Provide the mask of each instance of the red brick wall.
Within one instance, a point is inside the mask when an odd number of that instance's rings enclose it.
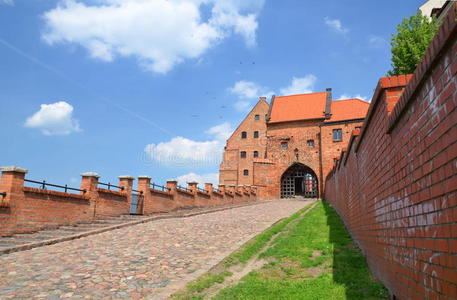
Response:
[[[127,193],[122,191],[120,192],[99,188],[97,191],[98,195],[96,199],[95,218],[104,218],[122,215],[123,214],[128,214],[130,210],[130,204],[128,200]]]
[[[412,77],[401,76],[381,79],[376,90],[368,115],[361,132],[349,145],[348,152],[343,155],[327,179],[325,197],[336,209],[344,221],[348,229],[366,256],[371,270],[398,299],[457,299],[457,90],[457,47],[456,4],[450,12],[419,66]]]

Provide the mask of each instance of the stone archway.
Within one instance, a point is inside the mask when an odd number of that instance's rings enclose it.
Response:
[[[300,163],[295,163],[286,170],[281,177],[281,198],[285,198],[297,196],[297,195],[306,197],[307,198],[317,198],[319,194],[318,191],[318,182],[317,177],[315,173],[312,169],[307,166]]]

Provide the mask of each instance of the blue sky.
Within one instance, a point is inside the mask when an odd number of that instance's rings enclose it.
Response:
[[[79,186],[81,172],[94,171],[99,173],[103,182],[116,182],[119,175],[150,175],[157,184],[169,179],[215,181],[224,141],[260,96],[322,91],[331,86],[335,98],[361,97],[369,100],[379,78],[385,75],[390,66],[390,35],[403,18],[415,13],[423,1],[379,1],[249,0],[122,0],[65,1],[47,0],[0,0],[0,111],[1,129],[0,165],[15,165],[29,169],[28,179]]]

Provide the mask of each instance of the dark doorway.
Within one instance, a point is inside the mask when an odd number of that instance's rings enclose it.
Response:
[[[310,168],[300,163],[296,163],[287,169],[284,173],[281,178],[281,197],[284,198],[298,196],[303,196],[307,198],[318,198],[318,184],[317,177],[314,171]]]
[[[302,177],[295,177],[295,195],[302,195],[303,193],[303,188],[304,178]]]

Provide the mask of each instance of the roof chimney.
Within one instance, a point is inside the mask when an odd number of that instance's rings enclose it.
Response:
[[[324,115],[325,113],[325,118],[328,119],[331,117],[331,112],[332,94],[332,90],[331,88],[327,88],[326,91],[327,94],[326,99],[326,105]]]

